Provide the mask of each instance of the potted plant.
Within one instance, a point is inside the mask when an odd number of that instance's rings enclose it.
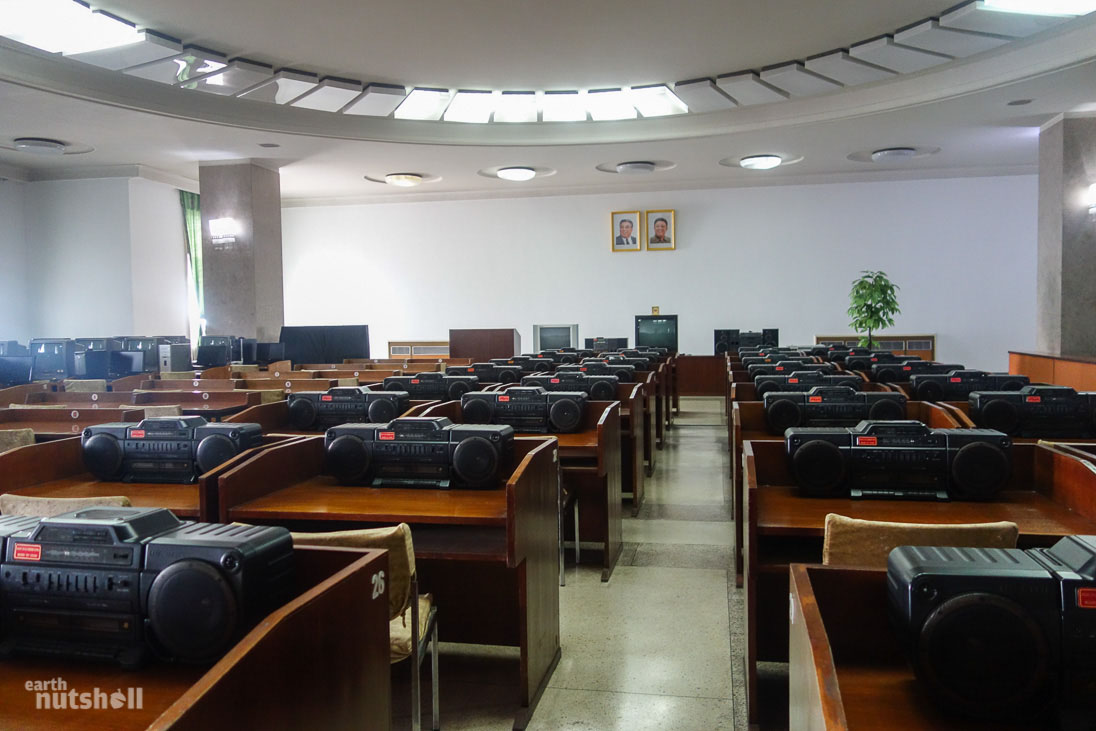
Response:
[[[871,348],[875,347],[872,337],[872,333],[894,324],[893,316],[900,313],[896,292],[900,288],[890,281],[884,271],[863,270],[860,277],[853,281],[850,293],[850,306],[847,312],[852,319],[850,325],[857,334],[866,333],[860,337],[860,346]]]

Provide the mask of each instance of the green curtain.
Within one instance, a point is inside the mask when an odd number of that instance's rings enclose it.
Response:
[[[187,250],[191,261],[192,277],[190,284],[196,295],[199,316],[204,318],[204,291],[202,257],[202,227],[200,205],[200,195],[180,190],[180,199],[183,210]]]

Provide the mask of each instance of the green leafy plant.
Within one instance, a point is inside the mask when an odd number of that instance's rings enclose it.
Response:
[[[893,316],[900,313],[896,293],[899,287],[890,281],[884,271],[863,270],[860,277],[852,282],[852,288],[850,292],[850,306],[847,312],[852,319],[850,324],[856,334],[861,334],[860,345],[864,347],[874,347],[872,333],[894,324]]]

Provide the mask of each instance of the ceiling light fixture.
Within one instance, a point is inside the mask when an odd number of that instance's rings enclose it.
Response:
[[[54,139],[31,137],[14,138],[13,143],[15,149],[33,154],[48,156],[52,156],[63,155],[67,147],[65,143]]]
[[[871,153],[871,158],[873,162],[903,162],[918,156],[918,149],[911,147],[896,147],[876,150]]]
[[[423,88],[414,88],[395,110],[393,114],[396,119],[436,120],[440,119],[449,103],[451,95],[449,89]]]
[[[593,121],[603,121],[633,119],[637,117],[636,107],[631,103],[630,94],[618,89],[589,90],[587,94],[587,108]]]
[[[453,122],[476,123],[481,124],[489,122],[494,108],[494,95],[491,91],[473,90],[460,90],[455,95],[445,112],[443,117],[444,121]]]
[[[689,109],[686,104],[664,84],[653,85],[631,88],[630,101],[643,117],[656,117],[688,113]]]
[[[1064,16],[1084,15],[1096,10],[1096,0],[983,0],[981,7],[987,10],[1035,15]]]
[[[740,167],[752,170],[767,170],[775,168],[779,166],[783,163],[783,158],[776,155],[755,155],[742,158],[739,161]]]
[[[497,177],[508,181],[523,182],[532,179],[536,176],[536,172],[533,168],[525,167],[508,167],[497,170]]]
[[[385,182],[390,185],[398,187],[414,187],[420,185],[423,181],[423,175],[416,173],[392,173],[385,176]]]
[[[529,91],[503,91],[497,102],[493,118],[493,122],[516,123],[527,123],[536,122],[538,113],[535,92]]]
[[[545,91],[542,101],[542,119],[546,122],[560,122],[583,121],[587,120],[587,112],[579,91]]]
[[[646,174],[654,172],[656,168],[655,162],[649,161],[629,161],[617,164],[616,169],[617,173],[622,174]]]
[[[74,54],[95,51],[135,43],[140,39],[138,33],[132,25],[100,11],[93,11],[85,5],[71,0],[37,0],[33,2],[6,2],[0,18],[0,35],[52,53]]]

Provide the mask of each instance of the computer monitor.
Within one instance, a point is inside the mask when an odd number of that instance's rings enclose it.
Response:
[[[538,352],[542,350],[556,350],[564,348],[577,348],[579,344],[578,324],[552,325],[541,325],[533,324],[533,351]]]
[[[203,367],[216,367],[230,365],[231,345],[217,344],[215,345],[199,345],[197,350],[196,363]]]
[[[670,352],[677,352],[678,346],[678,315],[642,315],[635,317],[635,340],[637,348],[647,346],[667,348]]]
[[[128,336],[122,339],[121,351],[132,352],[142,352],[144,361],[143,372],[157,372],[158,368],[159,345],[165,342],[165,338],[155,337]]]
[[[16,356],[12,355],[0,356],[0,386],[7,387],[31,383],[34,363],[34,357],[29,355]]]
[[[109,354],[109,372],[111,378],[119,378],[131,375],[139,374],[145,372],[145,351],[114,351]]]
[[[33,339],[30,345],[30,354],[35,357],[34,364],[33,380],[61,380],[77,374],[76,359],[77,351],[83,352],[84,348],[71,339]]]
[[[22,345],[16,341],[12,340],[5,341],[0,341],[0,356],[9,356],[28,355],[29,353],[27,347]]]

